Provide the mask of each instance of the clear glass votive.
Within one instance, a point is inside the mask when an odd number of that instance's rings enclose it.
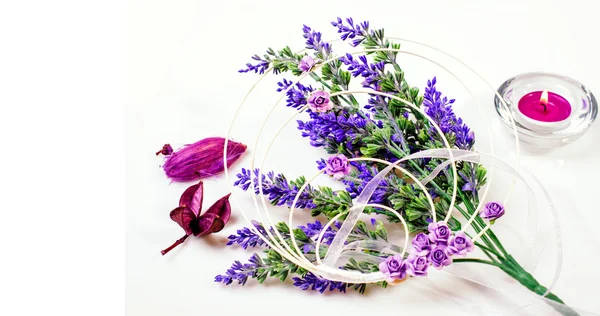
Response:
[[[551,147],[573,142],[583,134],[595,120],[598,110],[598,104],[593,94],[582,84],[572,78],[554,74],[537,72],[521,74],[507,80],[498,88],[498,93],[505,101],[508,108],[503,105],[497,94],[494,100],[495,108],[501,119],[512,132],[511,116],[513,118],[521,141],[540,147]],[[570,114],[561,116],[560,121],[552,120],[552,111],[565,110],[554,107],[553,98],[559,106],[570,106]],[[525,106],[533,107],[535,114],[531,114],[531,107],[528,112],[524,110],[524,102],[528,102]],[[544,95],[544,89],[548,93],[541,98],[537,95]],[[543,119],[547,112],[549,119]],[[550,99],[546,99],[549,93]]]

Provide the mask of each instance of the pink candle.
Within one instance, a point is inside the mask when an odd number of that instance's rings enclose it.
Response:
[[[522,118],[518,121],[523,125],[531,129],[543,131],[557,131],[566,128],[570,122],[569,118],[573,109],[570,104],[565,98],[558,94],[545,90],[531,92],[523,96],[518,103],[518,116]]]
[[[571,105],[567,100],[558,94],[545,90],[543,91],[537,91],[526,94],[518,101],[518,110],[527,117],[534,120],[544,122],[558,122],[567,119],[571,113]]]

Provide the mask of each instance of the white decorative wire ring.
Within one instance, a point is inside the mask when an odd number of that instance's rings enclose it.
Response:
[[[270,232],[270,229],[266,228],[265,230],[267,234],[274,243],[272,243],[261,233],[253,227],[250,227],[265,243],[274,249],[282,252],[281,254],[292,262],[297,263],[294,259],[298,258],[290,258],[289,254],[294,252],[290,251],[289,246],[283,240],[283,238],[276,229],[274,230],[276,234],[282,242],[284,246],[289,252],[286,253],[281,246]],[[272,69],[272,67],[267,70],[267,71],[253,86],[247,94],[238,109],[234,118],[227,137],[225,142],[224,151],[224,162],[227,158],[226,150],[228,141],[230,137],[233,125],[243,105],[248,97],[252,91],[256,86]],[[427,45],[412,41],[408,40],[405,40],[406,41],[421,45],[436,50],[457,61],[466,67],[480,78],[487,84],[480,75],[473,71],[473,70],[457,59],[450,55]],[[456,171],[454,161],[452,158],[453,172],[454,172],[453,187],[454,192],[451,206],[455,201],[456,185]],[[229,175],[227,166],[225,163],[225,173],[232,191],[233,191],[232,183],[229,179]],[[447,148],[449,147],[445,138],[443,134],[437,125],[433,122],[434,127],[440,132],[443,139]],[[375,50],[367,50],[370,51],[386,51],[384,50],[392,51],[396,51],[400,53],[408,53],[404,51],[387,49],[377,49]],[[258,204],[254,195],[253,194],[253,198],[260,218],[262,218],[261,213],[258,209],[259,209]],[[247,216],[241,207],[242,214],[247,221],[251,223],[250,219]],[[430,59],[420,55],[409,53],[416,56],[423,58],[434,63],[435,62]],[[256,143],[257,145],[260,138],[260,134],[266,123],[266,119],[260,131]],[[270,223],[273,224],[273,222],[270,218],[269,211],[265,211]],[[262,192],[262,182],[258,180],[260,193]],[[508,108],[508,107],[502,98],[500,98],[501,102],[504,107]],[[477,212],[476,211],[469,220],[470,223],[476,216]],[[458,79],[454,74],[442,66],[436,63],[438,65],[446,70],[456,78]],[[466,85],[460,81],[463,85],[471,95],[473,95]],[[369,91],[367,92],[358,92],[360,93],[378,94],[373,91]],[[266,207],[266,204],[264,198],[261,194],[261,198],[264,206]],[[309,73],[306,73],[301,76],[297,82],[298,82]],[[239,201],[234,193],[234,198],[239,206]],[[271,114],[276,106],[274,106],[270,113],[267,115],[267,119]],[[516,127],[513,120],[512,122],[513,128],[516,132]],[[484,198],[487,193],[488,186],[484,191]],[[253,156],[252,167],[254,167],[254,160],[255,156]],[[340,58],[338,57],[327,60],[330,61]],[[517,158],[518,156],[518,141],[517,139]],[[318,66],[313,68],[312,72],[313,71],[319,68]],[[394,96],[385,94],[383,96],[392,97]],[[398,101],[406,103],[406,101],[401,99]],[[477,102],[480,109],[481,109],[481,105]],[[272,141],[269,146],[269,147],[274,143]],[[489,183],[491,184],[491,174]],[[448,213],[451,213],[452,209],[450,209]],[[294,84],[289,87],[294,87],[295,83]],[[259,172],[259,180],[260,178],[260,170]],[[293,239],[293,243],[295,243],[295,239]],[[486,126],[489,132],[489,127]],[[284,94],[282,94],[282,97],[280,100],[282,99]],[[356,54],[362,52],[356,52]],[[356,91],[351,93],[357,93]],[[264,165],[264,159],[263,161],[263,167]],[[312,270],[311,268],[307,270]],[[290,120],[294,118],[292,117]],[[426,190],[423,192],[427,192]],[[403,40],[405,39],[398,39]],[[366,52],[368,51],[361,51]],[[266,153],[265,158],[266,160]],[[449,218],[449,216],[446,217]]]
[[[349,159],[349,161],[371,161],[389,165],[410,177],[425,194],[430,205],[433,220],[436,221],[435,207],[431,196],[423,184],[411,173],[407,170],[393,163],[383,160],[375,158],[360,157]],[[289,227],[293,227],[293,216],[296,209],[296,204],[300,196],[311,182],[324,172],[321,170],[303,184],[298,191],[289,211],[288,224]],[[408,227],[403,217],[396,211],[386,206],[375,204],[365,204],[367,205],[374,206],[385,209],[395,214],[403,224],[406,236],[404,250],[408,247],[409,233]],[[303,253],[300,249],[294,236],[291,236],[291,240],[297,254],[299,254],[298,259],[305,261],[308,264],[315,266]],[[323,229],[317,241],[317,252],[319,248],[322,237],[329,226],[343,214],[339,214],[332,218],[329,222]],[[320,264],[321,260],[317,253],[317,262]]]

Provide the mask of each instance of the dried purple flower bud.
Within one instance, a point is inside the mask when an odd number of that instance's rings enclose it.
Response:
[[[167,144],[163,145],[162,149],[157,152],[156,151],[156,155],[162,154],[166,156],[171,155],[173,152],[173,150],[170,144]]]
[[[220,137],[210,137],[189,145],[185,145],[167,158],[163,167],[167,176],[174,181],[185,181],[196,180],[218,174],[224,170],[223,157],[225,139]],[[227,148],[227,165],[228,167],[240,157],[247,149],[246,145],[229,140]]]

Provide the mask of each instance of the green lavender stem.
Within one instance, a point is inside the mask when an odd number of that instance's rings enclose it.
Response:
[[[546,294],[548,289],[542,285],[528,272],[507,252],[491,229],[488,229],[484,234],[501,250],[501,254],[486,246],[478,245],[491,258],[490,253],[496,256],[497,261],[493,262],[477,259],[457,259],[456,262],[476,262],[483,263],[495,266],[499,268],[517,281],[531,291],[541,296],[545,295],[546,298],[566,306],[565,303],[556,295],[550,292]],[[475,212],[475,208],[471,200],[461,191],[459,194],[463,203],[467,209],[466,215],[471,215]],[[566,309],[552,305],[553,308],[563,315],[568,316],[575,316],[579,314],[567,306]],[[482,221],[471,227],[477,227],[476,231],[480,231],[480,225],[484,224],[481,218],[475,218]],[[445,196],[446,200],[449,197]]]
[[[492,261],[477,259],[457,259],[456,262],[476,262],[495,266],[499,268],[517,281],[531,291],[539,295],[544,295],[548,289],[543,286],[514,259],[506,250],[492,230],[488,228],[482,236],[482,240],[486,245],[477,244]],[[454,206],[465,218],[470,218],[474,213],[476,209],[469,197],[462,191],[458,190],[458,195],[464,206],[466,211],[459,205]],[[470,224],[478,234],[486,225],[484,221],[480,217],[476,217],[474,221]],[[431,183],[439,194],[449,203],[451,198],[434,180]],[[549,293],[544,297],[564,305],[564,303],[556,294]],[[553,306],[557,311],[566,316],[571,316],[578,315],[576,312],[570,309],[566,312],[562,309],[557,308]],[[423,175],[425,175],[425,171],[416,164],[413,160],[409,160],[409,164]]]

